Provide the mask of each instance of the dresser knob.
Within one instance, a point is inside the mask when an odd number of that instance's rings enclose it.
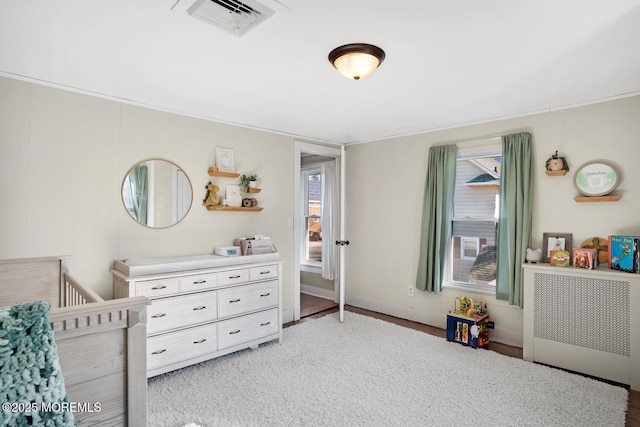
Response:
[[[230,300],[229,303],[235,303],[240,302],[240,299],[233,299],[235,300]]]
[[[236,276],[229,276],[229,279],[238,279],[242,276],[238,275],[234,275]]]
[[[193,308],[194,311],[197,311],[202,310],[206,308],[206,306],[201,306]]]
[[[268,270],[266,271],[260,272],[261,275],[268,274],[271,272]]]
[[[151,288],[153,290],[158,290],[165,289],[166,287],[166,285],[157,285]]]
[[[270,324],[272,322],[267,322],[265,323],[261,323],[260,326],[266,326]]]
[[[200,284],[204,284],[208,281],[204,280],[200,280],[202,281],[194,281],[193,284],[196,285]]]
[[[193,344],[198,344],[206,342],[206,339],[201,339],[203,340],[195,341],[194,340]]]
[[[240,330],[235,330],[237,331],[229,332],[230,336],[231,335],[237,334],[242,331]]]
[[[260,297],[266,297],[270,295],[270,293],[263,293],[265,294],[261,294]]]
[[[166,314],[164,313],[160,313],[153,315],[150,317],[155,318],[161,318],[166,316]]]
[[[166,349],[161,349],[163,350],[160,350],[152,352],[153,355],[158,355],[163,353],[166,352]]]

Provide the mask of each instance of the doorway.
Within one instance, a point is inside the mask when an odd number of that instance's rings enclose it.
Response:
[[[334,310],[338,307],[338,303],[332,299],[325,298],[323,297],[319,297],[309,293],[306,293],[302,290],[300,296],[301,313],[300,317],[301,319],[306,317],[313,316],[320,313],[330,310]]]
[[[339,239],[340,233],[341,158],[342,150],[337,148],[295,141],[294,184],[294,204],[295,208],[294,223],[294,305],[293,320],[298,320],[302,317],[334,307],[340,303],[340,289],[341,277],[339,265],[339,252],[334,242]]]

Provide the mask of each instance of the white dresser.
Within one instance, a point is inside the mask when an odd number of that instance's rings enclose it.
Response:
[[[114,298],[123,298],[133,296],[145,296],[153,301],[147,312],[147,378],[246,348],[257,348],[259,344],[276,339],[280,342],[282,337],[281,282],[281,264],[277,253],[248,256],[226,257],[211,255],[159,258],[143,258],[115,261],[112,269]]]
[[[629,385],[635,390],[640,390],[640,290],[640,275],[609,270],[605,266],[592,270],[570,267],[553,267],[548,264],[524,264],[524,302],[523,359],[530,361],[535,361]]]

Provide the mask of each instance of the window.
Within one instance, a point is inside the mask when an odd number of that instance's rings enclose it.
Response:
[[[306,236],[303,246],[303,253],[301,259],[303,263],[314,264],[321,264],[322,260],[322,231],[321,224],[322,200],[321,192],[322,184],[322,176],[319,168],[307,168],[302,170],[301,183],[303,190],[303,226],[304,228],[302,236]]]
[[[445,286],[455,286],[477,291],[488,291],[495,292],[497,239],[500,188],[501,148],[499,143],[493,143],[489,146],[458,150],[456,169],[456,178],[452,224],[452,235],[449,245]]]
[[[475,237],[461,237],[461,259],[474,260],[474,262],[478,255],[480,247],[480,239]],[[482,239],[486,241],[486,239]]]

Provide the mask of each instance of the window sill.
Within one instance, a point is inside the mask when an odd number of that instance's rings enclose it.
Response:
[[[479,284],[468,284],[457,282],[452,282],[445,281],[443,284],[443,288],[447,288],[471,293],[483,294],[495,296],[496,292],[495,286]]]
[[[321,265],[317,265],[305,263],[300,264],[300,271],[303,272],[308,272],[317,274],[321,274],[322,272],[322,267]]]

